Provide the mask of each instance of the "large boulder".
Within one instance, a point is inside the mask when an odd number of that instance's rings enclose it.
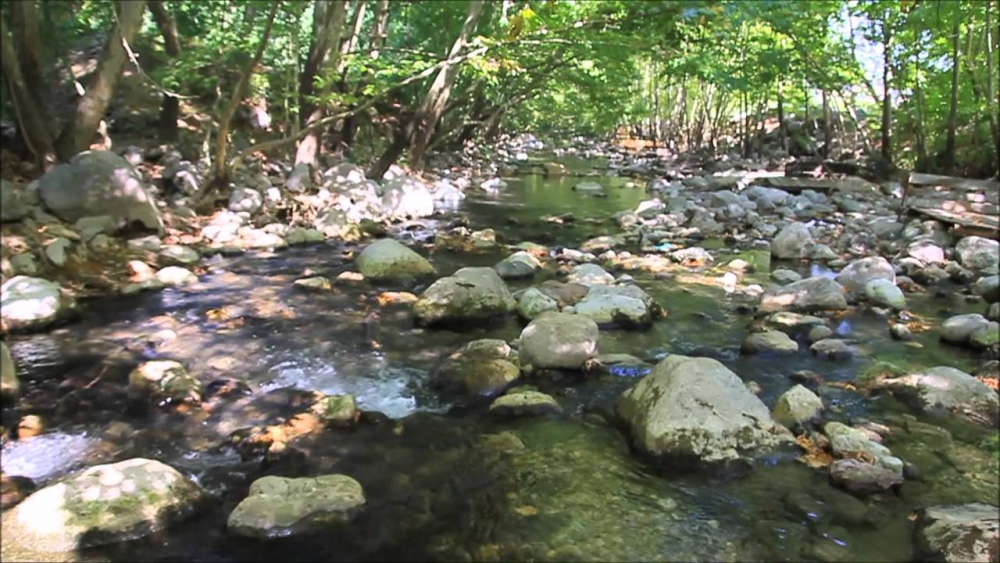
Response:
[[[574,308],[576,314],[586,316],[594,320],[599,326],[629,329],[641,329],[650,327],[653,320],[662,315],[662,309],[647,293],[635,285],[617,286],[593,285],[586,295]]]
[[[597,354],[599,331],[597,324],[591,319],[583,316],[553,312],[542,314],[526,326],[520,336],[519,354],[522,366],[528,371],[535,369],[550,369],[581,370],[589,360]]]
[[[928,507],[917,511],[917,519],[915,539],[915,550],[918,561],[943,561],[947,563],[995,563],[1000,560],[1000,508],[982,503],[970,503],[970,504]]]
[[[846,299],[842,286],[833,280],[823,277],[811,277],[783,286],[770,288],[763,294],[759,309],[760,313],[771,313],[783,311],[788,311],[808,313],[813,312],[843,310],[849,308]]]
[[[433,274],[436,270],[426,259],[409,248],[395,240],[386,238],[378,240],[370,244],[359,254],[355,260],[359,270],[367,279],[376,281],[389,280],[416,279]]]
[[[944,322],[941,328],[940,336],[942,341],[954,344],[968,346],[981,349],[986,348],[1000,341],[1000,323],[990,320],[979,314],[965,314],[950,317]]]
[[[470,342],[444,360],[437,374],[438,385],[446,388],[472,394],[492,396],[498,394],[520,377],[520,370],[517,364],[517,355],[505,341],[497,339],[483,339]]]
[[[0,288],[0,317],[8,331],[31,331],[44,329],[52,325],[68,319],[76,313],[76,300],[68,294],[56,283],[44,279],[25,276],[17,276],[5,282]]]
[[[36,552],[72,552],[80,549],[141,538],[155,533],[198,512],[210,498],[204,490],[173,468],[158,461],[140,458],[134,458],[111,464],[95,466],[35,492],[3,516],[3,541],[5,545]]]
[[[366,501],[362,487],[356,480],[344,475],[325,475],[316,477],[290,478],[271,476],[262,477],[251,484],[248,497],[240,502],[228,518],[227,529],[232,534],[259,539],[271,539],[325,531],[332,525],[349,522],[361,509]]]
[[[111,216],[121,228],[136,221],[147,228],[163,232],[164,227],[158,210],[153,199],[144,186],[141,177],[123,157],[109,151],[85,151],[72,158],[68,163],[57,166],[45,174],[39,181],[39,195],[46,206],[62,219],[69,222],[74,222],[83,217],[105,215]]]
[[[1000,256],[1000,242],[976,236],[963,237],[957,244],[956,249],[959,260],[963,266],[977,273],[997,273]]]
[[[986,426],[997,427],[1000,414],[1000,401],[996,392],[973,376],[952,367],[940,366],[898,377],[881,379],[875,384],[876,388],[886,390],[919,411],[944,416],[954,413]]]
[[[382,200],[383,211],[391,217],[404,218],[417,218],[431,216],[434,212],[434,196],[425,185],[416,179],[405,177],[388,181],[385,185]]]
[[[633,444],[644,452],[655,455],[709,461],[734,460],[750,453],[792,441],[791,433],[773,420],[767,406],[749,390],[738,376],[715,359],[674,355],[660,362],[652,372],[620,397],[615,408],[617,416],[626,424]]]
[[[459,270],[452,276],[440,278],[427,288],[414,305],[413,311],[418,324],[429,325],[480,321],[514,312],[516,303],[503,281],[492,268],[480,267],[467,267]]]
[[[809,248],[813,242],[813,239],[808,228],[805,224],[796,222],[788,225],[780,231],[771,244],[771,252],[773,257],[779,259],[797,259],[807,256]]]
[[[884,257],[874,256],[853,261],[836,276],[835,281],[850,293],[861,293],[869,282],[878,279],[883,279],[895,284],[896,278],[894,268]]]

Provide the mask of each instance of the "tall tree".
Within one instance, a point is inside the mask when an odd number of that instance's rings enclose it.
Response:
[[[958,84],[960,63],[959,59],[960,55],[960,19],[956,13],[952,28],[952,61],[950,106],[947,129],[947,134],[942,166],[948,173],[954,173],[955,165],[956,137],[956,131],[958,119]]]
[[[148,0],[151,13],[164,41],[164,48],[168,56],[175,59],[181,55],[181,46],[175,20],[168,11],[163,0]],[[177,121],[179,117],[179,99],[170,93],[164,91],[159,122],[161,141],[172,142],[178,139]]]

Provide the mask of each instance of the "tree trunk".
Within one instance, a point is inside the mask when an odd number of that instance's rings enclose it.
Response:
[[[959,46],[960,42],[960,25],[959,20],[956,16],[952,31],[952,59],[953,67],[952,72],[950,105],[945,150],[942,165],[947,174],[953,174],[955,170],[956,135],[958,107],[958,84],[960,56]]]
[[[35,158],[36,164],[46,168],[55,162],[55,154],[52,137],[35,98],[29,91],[20,67],[17,53],[12,44],[4,19],[0,16],[0,66],[15,112],[21,134]]]
[[[369,56],[374,59],[379,58],[379,52],[386,39],[388,27],[388,23],[390,8],[389,0],[378,0],[375,8],[373,20],[373,27],[371,35],[371,42],[369,52]]]
[[[990,117],[991,132],[995,149],[995,171],[1000,176],[1000,93],[996,86],[994,59],[995,46],[993,42],[993,28],[991,20],[991,11],[992,3],[987,2],[985,9],[986,58],[987,76],[987,95],[988,105],[996,104],[995,108],[987,110]]]
[[[409,151],[409,163],[412,169],[418,171],[423,169],[425,154],[438,120],[450,96],[451,90],[459,69],[457,64],[443,66],[440,70],[415,115]],[[471,0],[468,12],[461,31],[453,44],[449,54],[449,59],[459,56],[471,37],[484,4],[484,0]]]
[[[37,8],[34,0],[24,0],[9,3],[14,46],[26,88],[35,97],[37,106],[43,109],[47,108],[48,89],[45,85],[42,62],[41,45],[39,31]]]
[[[312,73],[308,81],[310,94],[313,88],[312,79],[320,68],[328,68],[331,72],[335,72],[340,58],[340,41],[346,19],[347,0],[332,0],[333,4],[326,8],[328,19],[322,31],[321,46],[322,51],[315,54],[321,64]],[[311,166],[315,165],[320,146],[321,131],[313,129],[299,142],[296,152],[295,164],[307,164]],[[303,127],[308,127],[322,119],[324,111],[321,105],[316,105],[307,113],[302,114],[308,116]],[[329,84],[321,94],[321,98],[330,93],[333,80],[331,75]],[[306,81],[304,76],[302,86],[306,88]],[[331,60],[329,56],[331,52],[335,54]]]
[[[253,58],[244,70],[233,92],[219,126],[216,136],[216,152],[214,166],[214,178],[212,183],[216,185],[224,184],[228,179],[229,173],[227,160],[228,138],[230,123],[240,104],[243,92],[248,84],[255,68],[260,62],[269,39],[274,19],[281,0],[273,0],[270,12],[257,50]]]
[[[881,156],[887,164],[891,165],[893,161],[892,155],[891,134],[891,115],[892,109],[891,105],[890,84],[889,80],[891,63],[891,32],[889,28],[888,17],[888,13],[886,13],[882,22],[883,70],[883,91],[882,106],[881,129]]]
[[[777,85],[777,112],[779,124],[779,131],[780,145],[782,149],[787,152],[788,148],[786,122],[785,124],[784,104],[782,83],[779,78]]]
[[[823,126],[824,142],[823,154],[825,158],[830,158],[831,154],[832,137],[831,122],[831,114],[829,104],[828,96],[826,88],[821,89],[823,117],[824,122]]]
[[[61,160],[68,160],[77,153],[88,149],[102,119],[113,97],[124,64],[127,58],[123,42],[133,43],[142,23],[146,0],[130,0],[122,3],[118,20],[111,32],[94,74],[83,96],[78,102],[74,117],[56,141],[56,150]]]
[[[149,7],[158,28],[163,38],[165,51],[169,56],[175,59],[180,56],[181,48],[175,21],[168,12],[162,0],[148,0]],[[165,142],[176,142],[179,138],[177,123],[179,116],[179,99],[167,93],[163,93],[163,99],[159,121],[159,131],[160,139]]]
[[[926,123],[924,98],[919,65],[919,57],[915,50],[914,63],[914,74],[915,78],[914,93],[916,113],[917,118],[915,135],[917,156],[916,169],[920,172],[926,172],[928,169],[928,154],[926,138]]]

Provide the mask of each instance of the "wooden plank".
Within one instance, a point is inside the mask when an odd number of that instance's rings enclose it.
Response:
[[[1000,183],[994,180],[981,180],[926,174],[911,172],[908,179],[909,184],[913,186],[933,186],[972,191],[995,191],[1000,190]]]
[[[923,208],[911,207],[909,211],[948,223],[956,225],[967,230],[986,233],[984,236],[997,239],[1000,234],[1000,219],[991,215],[972,213],[959,213],[933,208]]]

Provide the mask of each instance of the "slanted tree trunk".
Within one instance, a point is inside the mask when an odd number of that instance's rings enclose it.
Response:
[[[331,75],[335,72],[340,58],[340,42],[346,18],[347,0],[332,0],[332,4],[325,7],[323,15],[327,18],[320,31],[320,35],[317,39],[316,52],[311,52],[307,64],[308,80],[304,75],[302,85],[303,91],[311,94],[314,90],[313,79],[320,69],[325,68],[330,70]],[[296,152],[295,164],[315,165],[320,146],[321,130],[313,129],[299,142]],[[303,106],[311,109],[301,114],[307,116],[303,126],[308,127],[323,118],[323,109],[321,105],[307,104]],[[321,97],[331,92],[332,76],[329,76],[330,80],[329,85],[320,93]],[[329,57],[333,52],[333,59]]]
[[[212,186],[224,185],[228,181],[229,173],[227,158],[229,127],[242,99],[242,95],[248,84],[255,68],[260,62],[269,39],[274,19],[281,0],[273,0],[270,12],[257,50],[253,58],[244,70],[232,94],[225,112],[220,120],[220,124],[216,136],[216,151],[214,163],[214,176]]]
[[[120,4],[117,22],[110,34],[93,77],[90,81],[83,96],[78,102],[73,118],[55,142],[56,151],[61,160],[68,160],[77,153],[88,149],[102,119],[113,97],[122,69],[127,57],[122,40],[133,43],[142,23],[143,13],[146,6],[146,0],[130,0]]]
[[[950,106],[946,137],[946,144],[942,164],[944,170],[950,174],[954,173],[956,161],[955,157],[956,145],[956,137],[958,106],[958,84],[960,56],[960,22],[956,16],[952,31],[952,61],[953,65],[952,72]]]
[[[0,16],[0,67],[13,104],[20,131],[37,164],[44,167],[52,165],[55,160],[54,142],[35,98],[29,91],[18,60],[18,55],[12,44],[4,19]]]
[[[893,161],[892,155],[891,132],[891,116],[892,108],[891,104],[890,85],[891,53],[890,49],[892,36],[887,13],[881,23],[883,55],[883,87],[881,129],[881,156],[887,164],[891,165]]]
[[[451,90],[459,69],[457,63],[441,68],[414,117],[409,150],[409,165],[415,170],[422,170],[425,154],[438,121],[450,96]],[[449,59],[459,56],[472,36],[484,4],[484,0],[472,0],[460,33],[453,44],[449,53]]]
[[[181,48],[175,21],[167,10],[163,0],[148,0],[150,11],[163,38],[165,50],[168,56],[175,59],[180,56]],[[177,123],[179,116],[179,99],[171,94],[164,92],[159,121],[159,129],[160,139],[165,142],[176,142],[179,137]]]

